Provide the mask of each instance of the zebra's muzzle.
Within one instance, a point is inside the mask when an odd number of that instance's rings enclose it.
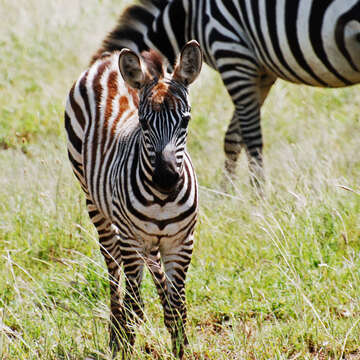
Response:
[[[155,166],[153,177],[153,182],[155,187],[160,191],[166,193],[171,193],[176,189],[180,179],[180,172],[177,165],[175,151],[170,151],[165,148],[162,152],[156,153]]]

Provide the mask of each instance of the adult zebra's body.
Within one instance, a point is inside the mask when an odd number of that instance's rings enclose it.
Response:
[[[360,0],[161,0],[141,0],[140,5],[129,7],[121,17],[118,25],[106,38],[100,51],[119,49],[125,46],[139,52],[148,48],[157,49],[173,63],[175,55],[187,40],[194,38],[199,42],[203,50],[206,63],[220,72],[223,81],[236,107],[225,137],[226,169],[233,175],[242,144],[246,147],[250,162],[250,168],[262,178],[262,150],[263,144],[260,123],[260,108],[277,77],[296,83],[327,87],[340,87],[360,83]]]
[[[143,316],[142,303],[139,290],[144,264],[150,269],[163,305],[165,323],[172,336],[174,351],[182,357],[186,316],[185,299],[185,277],[191,258],[193,243],[193,232],[197,217],[197,183],[190,159],[186,151],[187,126],[190,116],[187,87],[197,76],[201,69],[202,55],[198,43],[191,41],[185,45],[173,74],[165,74],[161,56],[154,52],[145,53],[143,61],[130,49],[103,55],[86,71],[79,78],[70,91],[65,109],[65,122],[68,138],[68,154],[75,174],[85,193],[89,215],[97,230],[101,247],[110,275],[111,307],[111,344],[116,352],[120,346],[124,354],[128,351],[125,343],[133,344],[135,336],[130,323]],[[121,299],[120,264],[124,265],[126,293],[122,303]],[[160,258],[165,266],[163,271]]]

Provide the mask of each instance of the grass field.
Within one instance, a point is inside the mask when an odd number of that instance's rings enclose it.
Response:
[[[205,67],[200,79],[191,89],[193,112],[189,136],[189,150],[197,171],[200,187],[200,219],[197,227],[195,249],[187,280],[188,328],[190,344],[185,359],[352,359],[360,359],[360,156],[360,87],[333,90],[317,89],[277,82],[263,108],[263,131],[265,139],[266,197],[258,200],[250,187],[246,159],[242,156],[234,189],[229,195],[221,189],[223,160],[223,136],[232,112],[232,105],[217,74]],[[111,359],[107,349],[109,300],[106,268],[98,249],[95,233],[85,210],[84,199],[70,169],[66,155],[63,111],[66,94],[107,32],[112,28],[120,11],[129,1],[110,1],[0,0],[0,163],[0,359]],[[133,359],[172,359],[170,339],[163,324],[161,307],[151,278],[147,273],[143,286],[147,321],[140,326]]]

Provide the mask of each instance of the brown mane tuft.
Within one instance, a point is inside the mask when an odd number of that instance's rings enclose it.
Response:
[[[164,68],[164,59],[161,55],[161,54],[156,51],[151,49],[150,51],[145,51],[141,53],[142,57],[143,58],[150,73],[153,77],[163,78],[165,73]]]

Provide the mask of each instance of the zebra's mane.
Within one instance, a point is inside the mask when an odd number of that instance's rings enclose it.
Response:
[[[147,67],[147,69],[150,73],[152,77],[163,78],[165,74],[165,60],[161,55],[160,53],[152,49],[151,50],[142,52],[141,55]]]
[[[143,37],[137,29],[143,27],[147,29],[151,27],[156,16],[164,10],[167,5],[172,1],[170,0],[139,0],[137,4],[131,5],[126,8],[120,16],[116,26],[105,38],[100,49],[95,54],[92,58],[91,64],[95,62],[101,55],[105,51],[109,51],[120,50],[125,47],[132,47],[126,43],[128,39],[132,39],[136,44],[140,45],[140,49],[131,49],[140,52],[148,50],[148,46],[144,43]]]
[[[123,12],[120,16],[118,23],[118,27],[125,27],[131,25],[134,20],[138,20],[142,22],[145,20],[140,16],[144,15],[144,11],[149,12],[149,11],[153,13],[157,11],[160,12],[165,9],[165,7],[173,0],[139,0],[137,4],[129,5]]]

